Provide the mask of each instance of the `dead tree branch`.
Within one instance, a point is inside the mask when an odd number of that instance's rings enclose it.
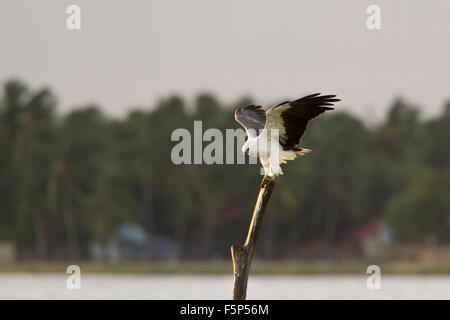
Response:
[[[275,177],[264,176],[260,186],[260,189],[257,201],[254,209],[252,218],[246,240],[243,246],[238,244],[233,244],[231,247],[231,253],[233,261],[234,279],[233,300],[245,300],[246,298],[247,285],[251,262],[258,238],[265,209],[272,193],[275,183]]]

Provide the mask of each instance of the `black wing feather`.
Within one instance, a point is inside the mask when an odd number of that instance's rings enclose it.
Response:
[[[320,93],[316,93],[302,98],[289,103],[290,108],[281,113],[281,117],[283,120],[286,131],[286,135],[280,136],[280,143],[287,149],[295,150],[306,130],[308,122],[319,115],[328,110],[332,110],[335,108],[327,107],[333,105],[333,102],[337,102],[341,99],[335,99],[336,95],[326,95],[320,96]]]

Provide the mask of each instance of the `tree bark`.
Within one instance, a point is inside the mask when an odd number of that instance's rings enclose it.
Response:
[[[260,186],[260,189],[257,201],[254,209],[252,218],[246,240],[244,245],[234,244],[231,247],[231,252],[233,263],[234,277],[233,300],[245,300],[246,298],[247,285],[251,262],[259,234],[265,209],[272,193],[275,183],[275,177],[264,176]]]

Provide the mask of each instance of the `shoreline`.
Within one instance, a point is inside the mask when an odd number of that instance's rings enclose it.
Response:
[[[231,275],[233,270],[231,261],[156,261],[134,262],[120,262],[110,263],[86,261],[61,261],[57,262],[23,262],[0,264],[0,274],[17,273],[65,273],[68,265],[79,265],[83,273],[102,274],[139,274],[184,275]],[[430,263],[430,261],[421,262],[407,261],[381,262],[365,262],[359,261],[342,263],[321,261],[316,262],[276,261],[253,261],[251,269],[251,275],[367,275],[367,266],[375,264],[380,266],[382,274],[397,275],[401,274],[410,275],[416,274],[421,275],[450,275],[450,262],[444,262]]]

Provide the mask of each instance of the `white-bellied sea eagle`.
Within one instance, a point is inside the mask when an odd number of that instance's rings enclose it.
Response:
[[[259,158],[266,174],[270,176],[283,174],[280,164],[312,151],[310,150],[297,147],[307,128],[308,121],[316,117],[327,110],[333,110],[332,106],[334,102],[341,101],[334,95],[323,95],[316,93],[291,102],[287,101],[271,107],[266,111],[260,106],[253,105],[235,110],[235,119],[245,128],[248,138],[241,150],[250,156]]]

